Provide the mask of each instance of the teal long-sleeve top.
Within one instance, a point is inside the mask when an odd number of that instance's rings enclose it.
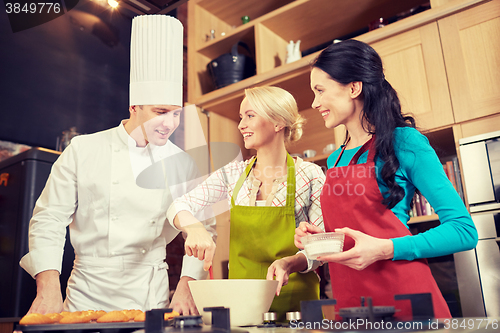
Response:
[[[444,172],[442,165],[426,137],[417,130],[409,127],[397,127],[394,133],[394,149],[400,164],[395,176],[395,180],[405,191],[405,197],[391,210],[408,229],[410,204],[417,188],[428,201],[438,215],[441,225],[419,234],[391,239],[394,245],[394,260],[408,260],[441,256],[472,249],[477,245],[478,234],[470,215],[458,194]],[[376,162],[377,180],[380,190],[384,198],[388,197],[387,188],[380,175],[384,161],[378,158]],[[337,166],[346,166],[361,147],[345,150],[341,157]],[[340,147],[330,155],[327,160],[328,168],[332,168],[341,150]],[[358,160],[357,164],[366,163],[368,152],[364,152]]]

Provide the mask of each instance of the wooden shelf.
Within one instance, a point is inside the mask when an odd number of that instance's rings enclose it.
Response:
[[[348,2],[341,0],[277,0],[253,2],[245,1],[213,0],[203,0],[191,3],[190,20],[195,22],[189,32],[189,102],[197,104],[205,109],[226,115],[228,108],[219,104],[210,102],[223,96],[223,100],[232,102],[231,93],[258,84],[277,84],[290,79],[298,69],[303,74],[309,71],[310,62],[317,54],[290,64],[285,64],[286,46],[290,40],[301,40],[301,51],[323,44],[367,25],[372,21],[380,17],[389,17],[427,1],[425,0],[408,0],[403,2],[394,0],[380,0],[376,2],[365,0],[353,0]],[[258,76],[241,81],[227,89],[220,89],[211,94],[213,86],[205,67],[211,60],[230,51],[231,46],[240,40],[246,42],[255,56]],[[236,24],[244,14],[252,18],[248,24]],[[215,39],[207,40],[211,30],[215,30]],[[307,77],[305,85],[300,91],[309,90]]]
[[[251,22],[262,16],[294,1],[295,0],[276,0],[254,1],[239,1],[217,0],[203,0],[196,3],[201,7],[229,25],[237,27],[242,25],[241,17],[246,16],[250,17]]]
[[[418,216],[410,218],[410,219],[407,224],[412,224],[426,222],[430,222],[439,220],[439,218],[437,214],[431,214],[433,215]]]
[[[337,0],[298,0],[294,1],[286,0],[262,1],[253,2],[247,1],[205,0],[198,3],[200,7],[238,32],[250,25],[262,24],[286,41],[293,40],[302,40],[301,49],[305,50],[343,36],[368,26],[369,23],[381,17],[388,18],[419,5],[427,3],[427,0],[408,0],[404,1],[382,0],[375,2],[364,0],[353,0],[349,1]],[[248,24],[242,25],[241,18],[247,14],[251,20]],[[209,41],[198,50],[203,49],[221,38],[217,37],[216,40]],[[226,36],[234,34],[230,31],[226,31]]]
[[[329,157],[331,153],[327,153],[329,154],[320,154],[315,156],[311,158],[304,158],[304,161],[312,162],[316,162],[325,160]]]
[[[423,0],[407,0],[403,1],[383,0],[374,1],[358,0],[298,0],[284,6],[262,18],[262,24],[286,41],[293,40],[302,40],[301,49],[305,50],[343,36],[368,26],[369,23],[382,17],[389,18],[429,1]]]
[[[246,43],[249,47],[252,53],[256,52],[255,51],[255,42],[254,44],[255,37],[254,28],[254,24],[249,23],[236,29],[231,32],[226,34],[223,38],[216,38],[208,42],[198,49],[197,52],[205,56],[211,60],[216,58],[221,55],[226,53],[230,53],[233,45],[239,41]],[[246,51],[240,51],[238,52],[243,54],[248,55]],[[251,55],[254,57],[254,54]]]
[[[310,73],[309,64],[317,55],[316,53],[303,58],[298,61],[278,67],[268,72],[254,76],[222,88],[207,93],[198,97],[193,103],[202,108],[222,115],[235,121],[239,121],[239,106],[243,98],[244,93],[244,89],[258,85],[274,85],[279,86],[289,91],[296,99],[300,110],[309,109],[313,99],[313,94],[309,86],[309,77]]]

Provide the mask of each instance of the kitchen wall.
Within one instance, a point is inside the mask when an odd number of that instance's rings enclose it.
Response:
[[[97,5],[89,0],[80,0],[75,8],[54,20],[27,30],[13,33],[6,12],[0,10],[0,140],[47,148],[56,150],[56,139],[64,131],[75,125],[79,133],[91,133],[117,126],[120,120],[128,117],[129,96],[130,40],[131,24],[134,14],[122,9],[118,11]],[[171,290],[175,288],[179,279],[184,251],[184,241],[180,234],[167,248]],[[186,17],[187,5],[183,5],[167,15],[177,16],[187,30]],[[174,134],[172,141],[182,147],[184,143],[184,131],[182,124]],[[186,70],[187,58],[185,54],[184,65]],[[187,75],[183,75],[186,82]]]
[[[51,21],[23,31],[12,32],[6,11],[0,11],[0,99],[1,103],[0,122],[0,140],[54,149],[56,148],[56,138],[64,131],[75,125],[79,133],[90,133],[116,126],[120,120],[128,117],[129,52],[131,23],[131,17],[98,5],[94,2],[87,0],[81,0],[76,7],[65,14]]]

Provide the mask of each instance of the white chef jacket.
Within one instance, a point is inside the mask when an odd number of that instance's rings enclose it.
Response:
[[[29,252],[20,260],[20,265],[32,276],[46,270],[61,270],[66,228],[69,224],[71,243],[75,251],[75,262],[68,284],[64,310],[71,311],[94,309],[107,311],[123,309],[147,309],[168,306],[168,279],[166,259],[166,246],[179,232],[166,221],[166,212],[173,199],[192,189],[196,183],[188,181],[195,179],[197,172],[196,166],[182,150],[169,141],[163,146],[152,146],[141,149],[128,149],[136,143],[127,133],[122,122],[118,127],[93,134],[76,136],[54,164],[44,190],[36,203],[29,231]],[[138,165],[148,166],[145,160],[168,161],[161,166],[169,173],[168,182],[173,186],[163,186],[165,181],[159,177],[158,188],[140,188],[136,183]],[[202,261],[185,255],[181,275],[203,280],[206,276]],[[205,222],[208,231],[215,237],[215,232],[211,227],[215,221],[211,219]],[[167,156],[180,156],[180,163],[171,163]]]

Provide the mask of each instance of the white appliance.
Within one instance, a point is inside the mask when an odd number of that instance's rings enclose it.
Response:
[[[473,250],[458,253],[454,254],[463,317],[500,317],[500,311],[500,130],[459,140],[464,185],[472,218],[478,231],[479,241],[477,247]]]

